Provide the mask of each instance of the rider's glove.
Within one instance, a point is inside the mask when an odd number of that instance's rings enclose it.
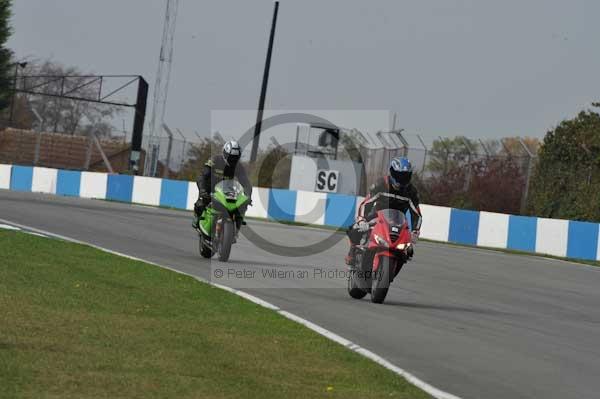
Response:
[[[357,231],[361,232],[362,233],[367,232],[369,229],[369,225],[366,221],[362,220],[358,222],[357,221],[356,227]]]
[[[411,233],[411,240],[412,244],[416,244],[418,240],[420,233],[420,231],[418,230],[413,230]]]

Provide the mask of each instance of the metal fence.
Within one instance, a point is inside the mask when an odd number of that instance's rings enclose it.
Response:
[[[193,147],[198,145],[198,142],[189,140],[183,135],[181,139],[170,136],[162,137],[154,137],[151,141],[149,136],[144,136],[142,147],[145,153],[148,154],[148,162],[146,162],[146,171],[144,174],[151,176],[169,177],[177,177],[191,157],[190,151]],[[168,165],[168,169],[163,167]]]
[[[347,132],[353,139],[364,166],[363,182],[360,194],[365,194],[367,188],[386,172],[391,159],[398,156],[406,156],[412,161],[415,171],[415,183],[418,187],[424,202],[437,205],[512,213],[524,213],[529,191],[529,185],[536,163],[537,145],[519,138],[489,139],[426,137],[401,131],[364,133],[355,130]],[[130,136],[116,129],[100,135],[93,131],[71,135],[55,133],[7,128],[0,132],[0,163],[10,163],[72,169],[127,173],[129,169]],[[190,150],[202,140],[192,141],[176,128],[165,137],[155,138],[152,143],[148,135],[144,137],[141,164],[148,164],[145,157],[155,157],[155,170],[143,170],[145,175],[182,179],[191,178],[182,171],[194,155]],[[340,157],[352,157],[342,151]]]
[[[366,187],[370,186],[378,178],[385,174],[391,159],[398,156],[405,156],[410,159],[415,170],[415,182],[419,187],[425,200],[429,203],[437,205],[477,208],[483,210],[523,213],[525,209],[531,177],[536,163],[537,141],[531,139],[527,142],[521,138],[486,139],[429,137],[424,137],[418,134],[409,134],[402,131],[380,132],[373,134],[352,131],[352,135],[359,144],[360,153],[364,166]]]
[[[100,137],[93,133],[86,135],[72,135],[57,133],[51,133],[34,130],[24,130],[8,128],[0,131],[0,163],[23,165],[30,165],[63,169],[86,170],[113,172],[126,172],[128,168],[130,144],[121,138]]]

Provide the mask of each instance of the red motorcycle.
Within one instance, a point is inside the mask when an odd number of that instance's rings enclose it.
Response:
[[[377,211],[377,216],[369,221],[370,230],[356,248],[354,265],[350,269],[348,280],[348,292],[354,299],[361,299],[370,292],[372,303],[383,303],[387,294],[390,284],[407,261],[413,250],[411,233],[405,215],[397,209],[385,209]]]

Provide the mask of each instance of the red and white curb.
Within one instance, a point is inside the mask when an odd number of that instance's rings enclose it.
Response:
[[[170,270],[179,274],[185,275],[212,286],[221,289],[239,296],[265,308],[272,310],[285,317],[300,324],[325,337],[375,362],[398,375],[404,378],[411,383],[437,399],[462,399],[459,397],[441,390],[429,384],[403,369],[397,366],[380,356],[322,327],[296,315],[286,311],[273,304],[255,296],[233,288],[208,281],[202,278],[170,267],[115,251],[90,243],[46,231],[0,219],[0,229],[17,230],[45,237],[57,238],[66,241],[86,245],[105,252]]]

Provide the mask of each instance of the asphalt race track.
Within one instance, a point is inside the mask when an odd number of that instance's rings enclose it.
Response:
[[[244,290],[324,327],[382,356],[432,385],[463,398],[599,398],[600,392],[600,269],[556,260],[422,242],[418,246],[414,261],[404,268],[389,293],[385,305],[374,305],[366,298],[360,301],[349,298],[342,279],[330,282],[335,288],[310,288],[314,282],[302,280],[262,281],[265,287]],[[91,243],[181,270],[207,279],[211,279],[211,263],[198,255],[196,235],[190,226],[190,213],[107,202],[0,190],[0,218]],[[233,249],[228,265],[212,263],[220,267],[247,270],[281,267],[309,270],[326,268],[343,270],[343,257],[347,249],[346,240],[340,234],[340,242],[324,252],[302,256],[277,256],[258,248],[243,236]],[[331,231],[250,221],[249,226],[260,235],[276,243],[300,246],[309,242],[316,243],[331,235]]]

